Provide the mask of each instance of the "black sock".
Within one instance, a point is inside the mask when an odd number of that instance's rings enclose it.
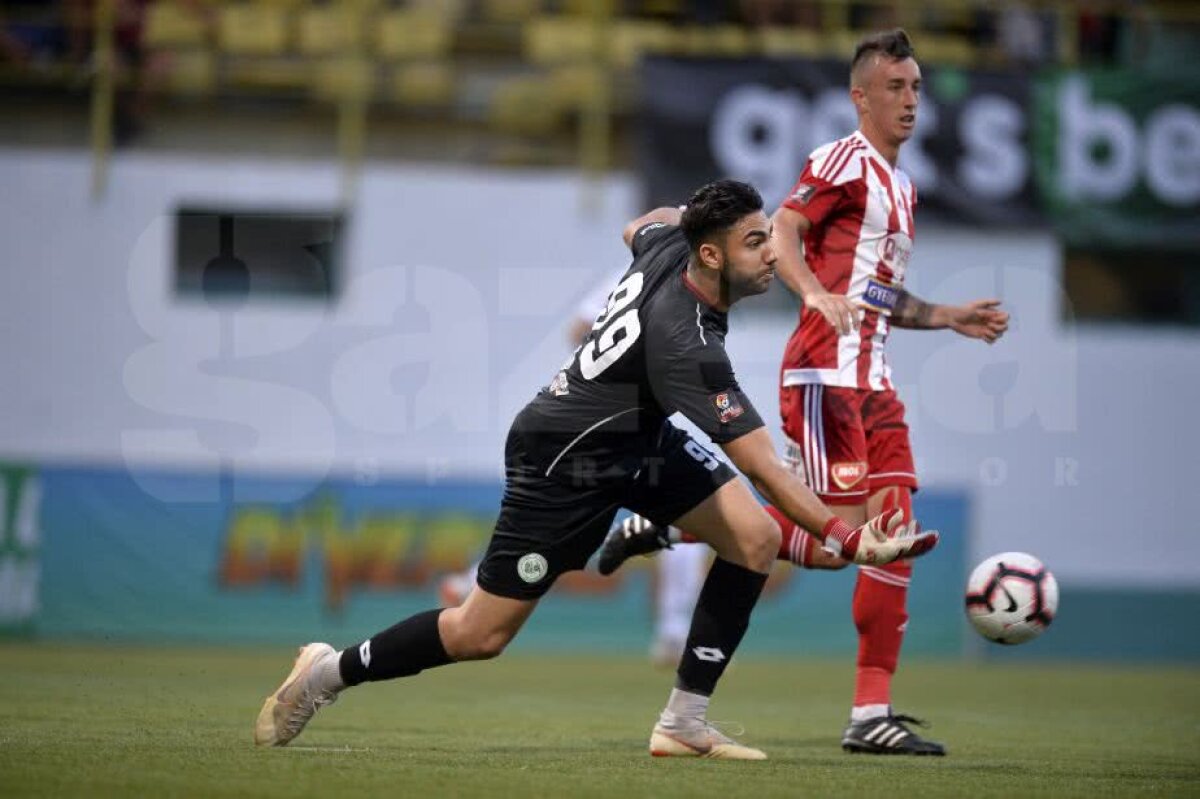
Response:
[[[438,618],[442,609],[435,609],[419,613],[379,633],[358,645],[347,648],[342,652],[339,662],[340,675],[347,686],[353,686],[365,681],[377,681],[414,675],[423,670],[452,662],[442,643],[438,629]]]
[[[699,595],[685,649],[677,671],[676,688],[709,697],[745,633],[750,616],[768,576],[718,558],[714,562]]]

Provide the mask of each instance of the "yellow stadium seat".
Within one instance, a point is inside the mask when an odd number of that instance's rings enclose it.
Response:
[[[169,65],[162,79],[162,87],[167,92],[184,95],[205,95],[212,91],[216,82],[216,69],[215,60],[211,52],[206,50],[190,50],[173,53]]]
[[[761,50],[767,56],[787,56],[816,57],[823,53],[822,34],[816,31],[798,28],[778,27],[768,27],[761,31],[759,38]]]
[[[324,56],[352,51],[361,44],[363,25],[363,12],[358,8],[342,4],[314,6],[299,11],[297,48],[301,54],[313,56]]]
[[[664,16],[678,16],[683,14],[685,10],[684,5],[685,0],[641,0],[636,5],[636,10],[642,14]]]
[[[716,57],[745,56],[751,51],[751,40],[745,29],[734,25],[714,25],[712,26],[689,26],[680,31],[680,44],[685,53],[697,56],[712,56]]]
[[[312,80],[313,65],[311,61],[289,57],[269,57],[265,58],[236,58],[225,63],[222,69],[223,84],[241,88],[271,91],[302,91],[308,87]]]
[[[221,7],[219,14],[218,31],[218,42],[220,49],[230,54],[263,56],[283,53],[289,45],[289,17],[286,9],[275,6],[253,3],[235,3]]]
[[[616,0],[563,0],[562,7],[564,13],[579,16],[591,16],[599,11],[609,16],[615,16],[618,10],[618,4]],[[598,9],[594,6],[601,4],[602,8]]]
[[[627,69],[634,67],[643,55],[674,53],[679,47],[679,38],[675,29],[666,23],[628,20],[616,22],[612,27],[609,39],[609,52],[612,63],[617,67]]]
[[[153,3],[147,7],[145,14],[143,41],[148,48],[159,49],[202,46],[207,42],[209,27],[203,13],[196,8],[185,4],[166,1]]]
[[[425,59],[436,58],[449,52],[452,42],[452,27],[448,20],[439,14],[424,10],[394,10],[377,17],[374,27],[375,53],[388,60]]]
[[[526,58],[534,64],[548,65],[572,61],[588,60],[594,57],[598,44],[594,26],[588,21],[580,18],[560,16],[545,16],[532,19],[525,24],[523,48]]]
[[[502,82],[491,95],[488,113],[488,122],[496,132],[526,135],[545,135],[557,131],[564,123],[564,110],[554,100],[553,88],[545,79],[538,77],[518,77]]]
[[[548,76],[549,84],[556,102],[564,109],[577,110],[589,105],[600,91],[604,90],[607,73],[601,68],[592,65],[580,64],[573,64],[555,68]]]
[[[922,33],[915,40],[917,44],[917,56],[923,62],[960,66],[968,66],[974,64],[977,60],[977,55],[975,50],[968,40],[959,36]]]
[[[396,67],[392,74],[388,92],[390,99],[406,106],[447,106],[453,103],[456,93],[456,84],[455,75],[452,65],[446,62],[407,64]]]
[[[821,41],[823,45],[823,55],[837,61],[843,61],[848,65],[860,40],[871,32],[862,30],[841,29],[831,33],[826,33],[821,36]]]
[[[492,22],[513,23],[522,22],[539,13],[542,9],[542,0],[482,0],[481,12],[484,19]]]
[[[372,64],[365,59],[352,57],[334,57],[319,62],[313,71],[312,90],[318,98],[335,101],[351,96],[370,97],[374,84],[374,70]]]

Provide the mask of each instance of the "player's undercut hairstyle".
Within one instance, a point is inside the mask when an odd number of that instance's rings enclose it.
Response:
[[[855,83],[861,69],[877,56],[884,57],[894,61],[898,61],[915,57],[915,51],[906,32],[901,27],[892,30],[872,34],[864,38],[858,43],[851,64],[851,84]]]
[[[761,195],[754,187],[747,183],[730,179],[723,179],[704,185],[691,196],[683,213],[680,225],[691,249],[697,252],[703,243],[712,241],[732,228],[746,215],[762,210],[763,202]]]

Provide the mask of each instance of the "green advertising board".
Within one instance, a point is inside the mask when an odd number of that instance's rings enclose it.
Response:
[[[40,520],[41,486],[39,478],[33,470],[24,467],[0,464],[0,635],[19,635],[32,633],[39,606],[40,560]]]
[[[1070,244],[1097,247],[1152,246],[1156,249],[1196,249],[1200,240],[1200,73],[1181,69],[1169,75],[1123,70],[1059,71],[1042,74],[1035,83],[1033,144],[1036,179],[1042,202],[1056,228]]]

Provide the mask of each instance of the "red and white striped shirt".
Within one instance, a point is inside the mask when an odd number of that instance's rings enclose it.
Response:
[[[913,209],[916,203],[916,191],[906,173],[891,166],[860,132],[814,150],[785,206],[805,216],[813,224],[803,240],[807,265],[827,291],[845,295],[862,310],[859,329],[841,337],[818,312],[803,308],[797,327],[788,342],[783,359],[782,382],[784,386],[815,384],[874,390],[892,389],[884,347],[890,328],[888,319],[903,283],[913,241]]]

